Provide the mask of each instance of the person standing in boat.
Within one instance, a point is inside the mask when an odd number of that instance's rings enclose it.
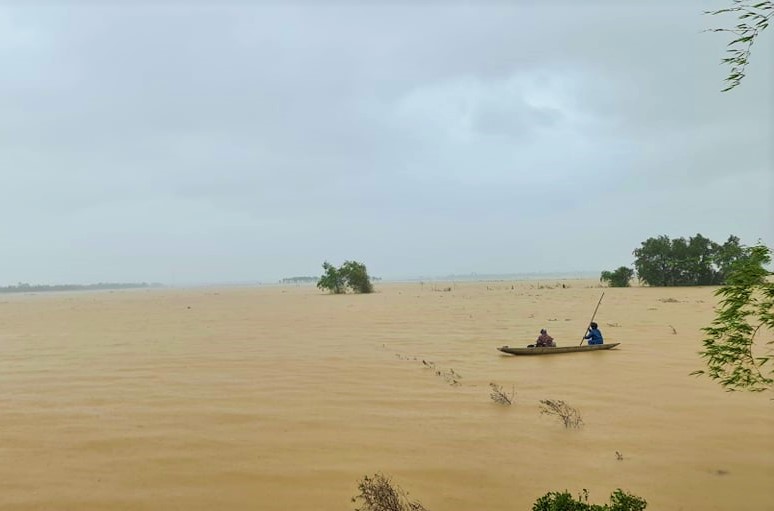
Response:
[[[555,347],[554,339],[549,335],[545,329],[540,329],[540,336],[537,338],[535,346],[538,347]]]
[[[603,337],[601,332],[598,328],[597,322],[591,322],[587,335],[584,336],[584,339],[587,339],[589,345],[598,345],[603,344]]]

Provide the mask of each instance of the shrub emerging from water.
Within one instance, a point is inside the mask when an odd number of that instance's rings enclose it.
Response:
[[[343,274],[349,288],[356,293],[369,293],[373,292],[373,286],[365,265],[355,261],[345,261],[339,271]]]
[[[576,500],[568,491],[560,492],[550,492],[539,498],[533,505],[532,511],[642,511],[646,508],[647,504],[646,500],[634,495],[618,489],[611,494],[609,504],[600,505],[588,503],[588,491],[584,489]]]
[[[583,424],[580,413],[578,410],[572,407],[565,402],[560,400],[541,400],[541,413],[543,414],[556,416],[560,418],[566,428],[580,428]]]
[[[634,270],[624,266],[622,266],[613,271],[603,271],[601,274],[600,281],[606,283],[611,287],[629,287],[631,279],[634,277]]]
[[[366,476],[359,482],[358,486],[359,494],[352,498],[352,502],[362,502],[362,507],[356,508],[355,511],[429,511],[418,501],[414,501],[410,500],[407,492],[391,482],[390,478],[380,473],[377,473],[371,477]]]
[[[325,260],[322,266],[325,271],[324,275],[320,277],[317,283],[318,288],[327,290],[334,294],[343,294],[346,290],[346,281],[344,277],[337,268]]]
[[[430,511],[418,501],[410,499],[407,492],[392,482],[390,478],[380,473],[376,473],[372,477],[366,476],[358,483],[359,494],[352,498],[352,502],[356,503],[360,502],[362,507],[355,508],[355,511]],[[533,505],[532,511],[644,511],[647,506],[646,500],[637,496],[618,489],[611,494],[608,504],[599,505],[588,503],[588,492],[585,488],[576,500],[568,491],[558,492],[550,492],[537,499]]]
[[[338,268],[326,261],[322,265],[325,272],[320,278],[317,283],[317,287],[328,291],[334,294],[343,294],[349,289],[355,293],[362,293],[364,294],[373,292],[373,286],[365,265],[356,261],[346,261]]]
[[[515,394],[513,386],[510,394],[505,391],[502,386],[495,384],[493,381],[490,385],[491,391],[490,396],[493,401],[498,404],[511,406],[513,402]]]

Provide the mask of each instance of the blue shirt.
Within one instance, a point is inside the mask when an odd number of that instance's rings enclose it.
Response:
[[[593,345],[599,344],[603,344],[603,337],[599,329],[590,329],[588,334],[583,338],[588,340],[588,344]]]

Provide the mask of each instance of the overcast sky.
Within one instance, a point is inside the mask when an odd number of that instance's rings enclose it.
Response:
[[[719,64],[728,36],[700,31],[711,26],[736,24],[736,20],[705,17],[701,11],[725,2],[681,1],[318,2],[279,3],[223,2],[19,2],[0,1],[0,241],[0,283],[86,283],[102,281],[158,281],[170,284],[275,280],[296,275],[319,275],[324,259],[338,265],[347,258],[364,262],[372,275],[395,278],[452,274],[595,271],[633,264],[632,250],[648,237],[704,235],[719,242],[736,233],[745,244],[774,243],[774,31],[764,32],[755,45],[747,78],[734,92],[720,93],[727,69]]]

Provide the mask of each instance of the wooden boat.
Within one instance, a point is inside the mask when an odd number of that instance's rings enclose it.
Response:
[[[497,348],[501,352],[513,355],[542,355],[563,353],[608,350],[614,348],[621,343],[610,343],[608,344],[574,346],[552,347],[514,347],[504,346]]]

